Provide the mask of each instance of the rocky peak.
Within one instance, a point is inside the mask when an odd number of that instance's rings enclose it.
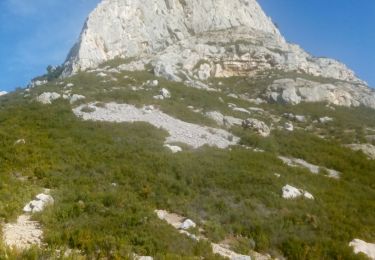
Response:
[[[128,58],[162,51],[167,47],[179,41],[211,31],[229,30],[233,28],[244,27],[269,34],[280,42],[284,42],[283,38],[269,17],[266,16],[256,0],[141,0],[103,0],[89,16],[86,22],[78,42],[72,49],[66,61],[64,74],[69,75],[77,71],[92,68],[105,61],[118,57]]]

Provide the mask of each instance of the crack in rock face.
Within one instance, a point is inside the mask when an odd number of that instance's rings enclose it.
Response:
[[[186,122],[172,117],[156,109],[152,106],[146,106],[141,109],[132,105],[111,103],[106,104],[105,107],[96,107],[94,102],[89,104],[76,107],[73,111],[75,115],[85,120],[112,122],[146,122],[158,128],[163,128],[171,135],[166,139],[166,143],[184,143],[194,148],[198,148],[207,145],[224,149],[231,145],[238,144],[239,138],[224,130],[220,129],[203,126]]]

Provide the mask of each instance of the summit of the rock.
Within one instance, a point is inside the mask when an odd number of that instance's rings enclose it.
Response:
[[[179,41],[211,31],[222,31],[239,27],[244,27],[266,33],[283,42],[282,38],[278,30],[271,20],[262,10],[256,0],[142,0],[103,0],[89,16],[84,27],[79,40],[68,55],[65,74],[69,74],[97,66],[104,61],[118,57],[128,58],[158,52]]]

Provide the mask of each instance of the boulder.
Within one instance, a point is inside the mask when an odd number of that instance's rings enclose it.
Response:
[[[297,115],[296,114],[295,119],[297,122],[302,122],[300,123],[306,122],[306,117],[302,115]]]
[[[251,114],[248,110],[244,108],[235,107],[234,106],[233,111],[249,114]]]
[[[242,126],[246,129],[251,129],[258,133],[260,135],[264,137],[265,137],[269,136],[271,132],[269,127],[262,121],[258,120],[259,119],[248,118],[242,122]]]
[[[36,196],[36,199],[31,201],[27,204],[25,206],[23,209],[24,212],[28,213],[32,213],[39,212],[43,211],[46,206],[54,203],[54,199],[50,195],[42,193]]]
[[[284,129],[288,131],[293,132],[294,131],[294,127],[292,123],[288,122],[286,122],[284,126]]]
[[[313,200],[314,198],[312,194],[308,192],[301,189],[296,188],[290,185],[287,185],[282,188],[282,197],[285,199],[294,199],[303,196],[308,199],[309,199]]]
[[[173,153],[175,153],[182,152],[182,148],[181,147],[167,144],[166,144],[163,146],[167,148]]]
[[[319,122],[323,124],[330,122],[334,121],[333,120],[333,118],[329,117],[326,116],[326,117],[319,118]]]
[[[181,224],[180,229],[187,230],[191,228],[195,228],[196,227],[196,223],[195,223],[191,220],[189,219],[187,219]]]
[[[362,253],[364,254],[371,259],[375,259],[375,243],[368,243],[362,240],[358,239],[355,239],[349,243],[349,246],[352,247],[355,254]]]
[[[70,96],[69,100],[71,104],[72,104],[80,100],[84,100],[86,97],[82,95],[76,94],[74,94]]]
[[[22,145],[26,144],[26,140],[24,139],[17,139],[19,140],[15,141],[14,145]]]
[[[206,112],[205,115],[209,118],[216,122],[217,124],[221,126],[224,125],[224,115],[221,113],[217,111],[209,111],[211,112]]]
[[[55,92],[45,92],[38,96],[36,100],[40,103],[45,104],[52,104],[53,101],[58,99],[61,98],[61,95]]]
[[[168,99],[171,98],[171,94],[170,93],[167,89],[163,88],[162,88],[160,92],[160,95],[163,96],[164,99]]]

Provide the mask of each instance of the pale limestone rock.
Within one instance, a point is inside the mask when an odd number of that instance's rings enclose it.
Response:
[[[180,229],[187,230],[191,228],[195,228],[196,227],[196,223],[195,223],[191,220],[190,219],[186,219],[182,224],[181,222]]]
[[[170,93],[167,89],[163,88],[160,90],[160,94],[153,97],[154,99],[161,100],[167,99],[171,98],[171,94]]]
[[[295,117],[296,121],[300,122],[303,123],[301,122],[306,122],[306,117],[302,115],[295,115]]]
[[[53,101],[58,99],[61,98],[61,95],[55,92],[44,92],[35,99],[40,103],[45,104],[52,104]]]
[[[211,243],[212,248],[212,252],[215,254],[217,254],[225,258],[232,260],[251,260],[251,257],[249,256],[239,254],[227,248],[223,245],[214,243]]]
[[[288,122],[286,122],[284,126],[284,129],[288,131],[293,132],[294,131],[294,127],[292,123]]]
[[[209,111],[211,112],[206,112],[205,115],[209,118],[213,120],[219,125],[221,126],[224,125],[224,115],[221,113],[217,111]]]
[[[146,86],[153,87],[157,87],[159,85],[159,81],[157,80],[149,80],[146,82]]]
[[[31,201],[27,204],[25,206],[22,210],[26,213],[32,213],[39,212],[43,211],[45,207],[54,203],[54,199],[50,195],[41,193],[36,196],[36,199]]]
[[[330,84],[325,84],[298,78],[296,79],[283,79],[275,80],[267,89],[265,95],[269,101],[274,102],[296,105],[302,102],[327,102],[327,104],[350,107],[357,107],[361,105],[369,107],[375,108],[375,93],[364,85],[352,84],[337,81],[337,82]]]
[[[242,126],[245,128],[251,129],[255,131],[260,135],[264,137],[266,137],[270,135],[271,131],[269,127],[262,121],[258,120],[259,119],[248,118],[242,122]]]
[[[362,253],[369,257],[371,259],[375,259],[375,243],[368,243],[362,240],[358,239],[355,239],[349,243],[349,246],[352,247],[355,254]]]
[[[225,116],[219,112],[217,111],[209,111],[211,112],[206,112],[205,115],[209,118],[215,121],[218,125],[230,127],[234,125],[241,125],[243,120],[241,119],[230,116]]]
[[[375,159],[375,146],[371,144],[348,144],[350,145],[345,145],[355,151],[361,151],[369,157],[369,158],[374,159]]]
[[[241,126],[243,121],[242,119],[230,116],[224,116],[223,120],[224,124],[224,126],[230,127],[233,126]]]
[[[172,153],[175,153],[182,152],[182,148],[178,146],[166,144],[164,146],[169,149]]]
[[[296,188],[290,185],[287,185],[282,188],[282,197],[285,199],[294,199],[303,196],[308,199],[309,199],[313,200],[314,198],[312,194],[308,192],[301,189]]]
[[[160,92],[160,95],[163,96],[164,99],[168,99],[171,98],[171,94],[170,94],[169,90],[168,90],[164,88],[162,88]]]
[[[249,114],[251,114],[248,110],[244,108],[235,107],[231,109],[233,109],[233,111]]]
[[[14,145],[22,145],[26,144],[26,140],[24,139],[17,139],[19,140],[15,141]]]
[[[294,158],[290,158],[281,156],[277,157],[287,165],[293,167],[301,167],[305,168],[314,174],[319,174],[321,171],[321,169],[325,170],[328,174],[327,177],[337,179],[341,178],[340,177],[341,173],[333,169],[330,169],[312,164],[305,161],[305,160]]]
[[[72,104],[80,100],[84,100],[86,97],[82,95],[76,94],[74,94],[70,96],[70,100],[69,100],[71,104]]]
[[[333,118],[329,117],[326,116],[326,117],[319,118],[319,122],[324,124],[325,123],[332,122],[333,120]]]

